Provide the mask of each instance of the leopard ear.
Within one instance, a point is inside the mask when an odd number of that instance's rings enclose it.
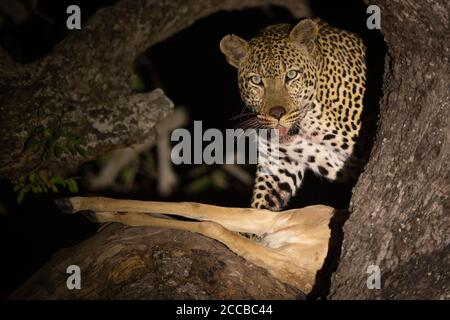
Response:
[[[224,36],[220,42],[220,48],[223,54],[225,55],[228,62],[235,67],[238,68],[247,55],[248,53],[248,42],[241,38],[235,35],[231,34],[231,35]]]
[[[290,40],[296,44],[302,46],[308,46],[317,38],[318,32],[318,27],[317,23],[310,19],[305,19],[296,24],[291,31],[289,35]]]

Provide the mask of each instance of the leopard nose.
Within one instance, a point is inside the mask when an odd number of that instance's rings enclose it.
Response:
[[[273,107],[269,110],[269,114],[275,118],[279,120],[286,112],[286,111],[283,107],[279,106],[274,106],[276,107]]]

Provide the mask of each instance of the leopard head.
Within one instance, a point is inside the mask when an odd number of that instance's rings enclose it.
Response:
[[[301,21],[291,29],[288,24],[281,24],[270,26],[264,29],[253,39],[247,41],[235,35],[227,35],[220,41],[220,48],[229,63],[237,68],[239,88],[242,100],[256,115],[257,127],[272,128],[276,129],[281,137],[288,135],[294,131],[296,125],[309,108],[311,103],[315,99],[318,67],[317,59],[316,42],[318,27],[314,21],[307,19]]]

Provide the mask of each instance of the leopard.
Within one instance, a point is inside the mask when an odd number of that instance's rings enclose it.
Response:
[[[316,175],[332,181],[344,182],[353,181],[357,178],[367,160],[367,155],[361,142],[361,132],[364,94],[366,89],[366,48],[362,39],[354,33],[337,28],[318,18],[304,18],[292,26],[286,23],[271,25],[264,28],[254,37],[247,41],[234,34],[225,35],[220,42],[220,49],[229,64],[237,69],[237,79],[240,96],[250,114],[250,119],[245,121],[250,127],[274,130],[280,140],[276,152],[269,147],[263,157],[271,161],[258,161],[251,205],[254,208],[276,211],[283,210],[302,185],[306,170],[310,170]]]

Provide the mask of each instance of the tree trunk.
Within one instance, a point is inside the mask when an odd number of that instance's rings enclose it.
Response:
[[[355,187],[351,203],[351,215],[344,227],[344,239],[341,259],[337,270],[332,279],[331,299],[365,299],[369,298],[398,299],[450,299],[450,215],[450,193],[449,68],[449,1],[375,1],[381,8],[381,30],[388,45],[389,55],[386,61],[384,81],[384,92],[381,105],[378,133],[370,161]],[[367,271],[369,265],[379,266],[381,273],[381,289],[368,289],[367,280],[370,275]]]
[[[109,225],[93,237],[71,248],[60,251],[19,289],[11,295],[9,299],[303,299],[304,295],[299,290],[284,284],[270,276],[267,271],[248,262],[233,253],[219,242],[190,232],[144,227],[127,227],[115,223]],[[80,266],[81,290],[68,290],[66,283],[69,276],[66,271],[70,265]]]

